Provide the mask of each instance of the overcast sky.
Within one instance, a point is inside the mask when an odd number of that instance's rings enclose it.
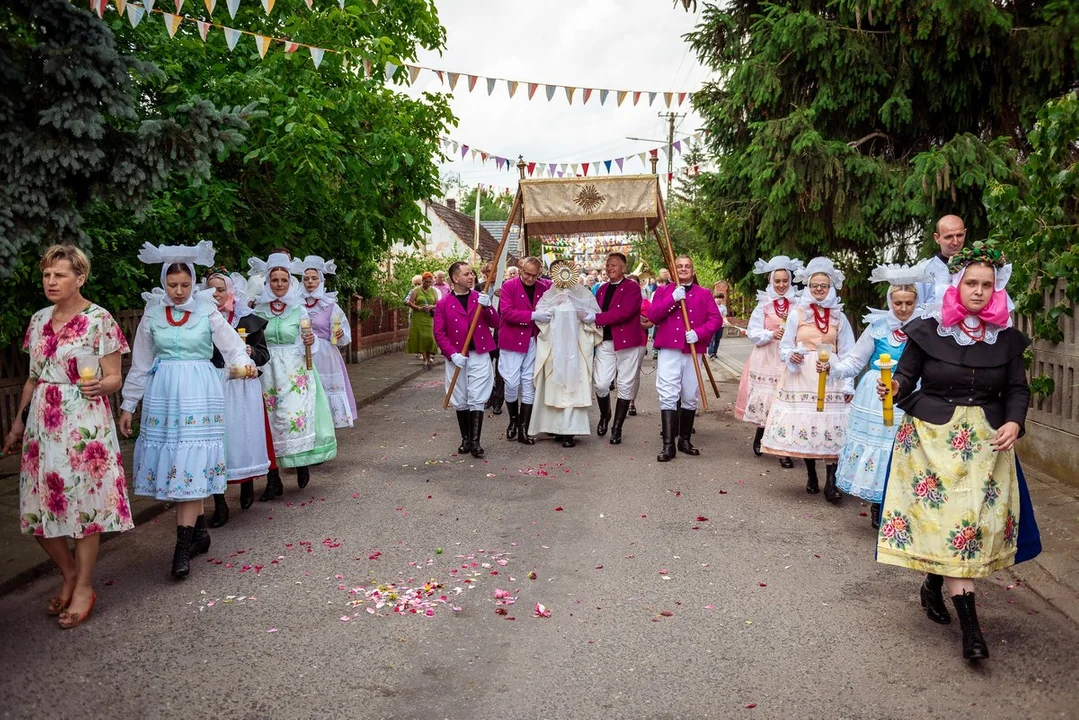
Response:
[[[448,31],[445,53],[421,52],[417,64],[469,74],[582,87],[661,91],[694,91],[709,76],[681,37],[696,24],[699,14],[672,7],[671,0],[435,0],[440,19]],[[634,108],[631,94],[619,108],[613,93],[602,108],[595,92],[586,106],[581,106],[582,90],[578,90],[570,107],[561,88],[549,103],[542,87],[527,101],[527,85],[522,84],[510,100],[505,83],[499,82],[490,97],[483,79],[470,94],[463,76],[450,97],[450,105],[460,124],[447,133],[453,140],[505,157],[540,162],[594,162],[632,155],[655,147],[667,138],[667,121],[657,115],[667,111],[661,94],[649,108],[645,94]],[[480,183],[515,189],[517,172],[496,171],[493,159],[482,166],[477,158],[444,163],[442,173],[457,172],[467,187]],[[676,139],[700,130],[700,120],[687,101],[679,108],[672,103],[671,110],[688,114],[676,122]],[[424,90],[450,93],[433,74],[423,72],[413,88],[398,87],[412,95]],[[628,173],[644,172],[636,158],[625,166]],[[648,141],[627,140],[627,136],[655,139]]]

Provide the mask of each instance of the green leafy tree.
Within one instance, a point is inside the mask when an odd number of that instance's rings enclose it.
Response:
[[[963,216],[973,240],[988,234],[983,195],[991,183],[1015,180],[1017,152],[1029,147],[1026,133],[1041,105],[1068,89],[1079,73],[1079,15],[1070,1],[1008,2],[1001,0],[922,0],[916,4],[891,0],[799,0],[769,3],[735,0],[719,5],[707,4],[689,42],[717,78],[693,98],[703,116],[717,171],[702,175],[695,215],[713,251],[731,277],[748,287],[753,259],[781,252],[806,258],[823,253],[834,257],[848,272],[853,291],[845,291],[851,307],[877,300],[863,281],[872,265],[887,260],[907,260],[927,252],[934,219],[949,212]]]
[[[507,192],[499,192],[487,187],[480,196],[480,217],[481,221],[494,220],[504,221],[508,219],[513,200],[513,195]],[[458,207],[459,211],[474,218],[478,187],[473,187],[466,191]]]

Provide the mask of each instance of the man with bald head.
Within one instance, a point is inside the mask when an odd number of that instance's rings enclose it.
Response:
[[[928,260],[925,266],[925,271],[933,280],[917,284],[919,304],[938,302],[943,298],[943,294],[951,280],[951,276],[947,269],[948,260],[965,247],[966,230],[963,220],[955,215],[945,215],[938,220],[933,238],[939,247],[938,253]]]

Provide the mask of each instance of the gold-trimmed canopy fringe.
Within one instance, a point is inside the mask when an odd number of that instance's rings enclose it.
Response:
[[[526,179],[519,182],[523,197],[524,221],[529,235],[556,235],[586,233],[617,232],[640,233],[644,228],[644,222],[649,230],[656,228],[660,219],[658,203],[659,191],[658,178],[654,175],[608,176],[589,178]]]

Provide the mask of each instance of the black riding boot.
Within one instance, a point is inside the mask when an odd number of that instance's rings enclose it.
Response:
[[[622,440],[622,430],[630,405],[630,401],[619,397],[616,402],[611,430],[610,444],[615,445],[621,444]]]
[[[229,508],[224,494],[213,494],[214,504],[214,511],[209,523],[209,528],[217,528],[225,525],[229,519]]]
[[[504,390],[504,381],[496,368],[495,375],[494,388],[489,402],[493,415],[501,415],[503,411],[503,406],[505,401]]]
[[[701,452],[691,444],[691,437],[694,431],[695,409],[680,409],[678,421],[679,427],[677,448],[679,452],[692,456],[698,456]]]
[[[827,501],[834,503],[839,502],[843,497],[842,493],[836,488],[836,480],[837,464],[826,464],[826,482],[824,490],[824,494]]]
[[[982,634],[977,616],[975,602],[975,595],[972,591],[963,594],[952,596],[953,601],[962,631],[962,654],[964,659],[970,660],[989,659],[989,653],[987,645]]]
[[[177,526],[177,537],[172,566],[171,574],[177,578],[184,578],[190,573],[190,559],[195,528],[191,526]]]
[[[879,529],[880,525],[881,511],[881,503],[871,503],[870,508],[870,516],[871,524],[874,529]]]
[[[269,471],[266,477],[266,485],[264,491],[258,501],[263,502],[269,501],[283,494],[283,486],[280,477],[279,469],[274,469]]]
[[[534,438],[529,435],[528,431],[533,410],[533,404],[520,404],[520,410],[517,439],[520,444],[531,445],[535,444]]]
[[[470,431],[471,455],[476,458],[484,458],[485,452],[481,445],[481,438],[484,415],[484,411],[472,411],[469,413],[470,425]]]
[[[509,417],[509,423],[505,435],[506,440],[511,441],[516,440],[520,431],[519,417],[520,405],[519,401],[507,401],[506,406]]]
[[[764,427],[758,427],[755,432],[753,444],[753,453],[758,457],[762,455],[762,449],[761,445],[764,432]]]
[[[667,462],[673,460],[676,456],[676,441],[678,433],[678,423],[679,419],[677,410],[661,410],[661,431],[663,444],[661,453],[657,457],[657,462]]]
[[[817,494],[820,492],[816,467],[816,461],[812,459],[805,459],[805,463],[807,470],[807,479],[806,492],[810,494]]]
[[[252,479],[240,483],[240,506],[242,510],[248,510],[254,501],[254,488]]]
[[[920,600],[928,618],[932,621],[939,624],[947,624],[951,623],[951,617],[943,598],[943,588],[944,580],[942,576],[934,574],[927,574],[920,589]]]
[[[611,410],[610,395],[603,397],[596,396],[597,404],[600,411],[600,416],[596,431],[597,436],[602,437],[606,435],[611,417]]]
[[[208,532],[204,515],[200,514],[196,519],[190,554],[192,557],[199,554],[203,554],[208,552],[211,542],[210,534]]]
[[[461,436],[461,444],[457,449],[457,454],[462,455],[470,453],[472,449],[470,435],[470,422],[469,411],[465,410],[457,410],[456,414]]]
[[[304,489],[308,484],[310,480],[310,466],[297,467],[297,484],[300,489]]]

